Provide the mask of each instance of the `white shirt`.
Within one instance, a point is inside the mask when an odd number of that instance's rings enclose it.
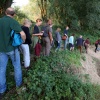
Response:
[[[69,43],[74,44],[74,38],[75,37],[71,36],[69,38]]]

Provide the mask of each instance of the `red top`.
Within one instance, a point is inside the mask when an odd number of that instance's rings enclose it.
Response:
[[[98,40],[94,43],[97,44],[99,44],[100,42],[100,40]]]
[[[87,39],[86,38],[85,43],[90,44],[90,41]]]

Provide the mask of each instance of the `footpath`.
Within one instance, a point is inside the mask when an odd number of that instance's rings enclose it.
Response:
[[[95,49],[94,46],[91,46],[89,49],[88,54],[86,54],[84,53],[83,55],[85,58],[86,59],[81,61],[82,67],[81,72],[83,73],[81,74],[85,74],[88,75],[92,83],[96,84],[100,84],[100,51],[97,51],[95,54],[94,49]]]

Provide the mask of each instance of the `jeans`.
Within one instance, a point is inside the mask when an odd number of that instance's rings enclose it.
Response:
[[[65,41],[64,39],[64,49],[65,51],[68,43],[68,37]]]
[[[4,53],[5,52],[0,52],[0,93],[4,93],[6,90],[6,72],[8,60],[10,58],[14,67],[14,76],[16,84],[16,87],[19,87],[22,83],[22,72],[20,62],[20,57],[18,49],[16,49],[10,52]]]
[[[30,56],[29,45],[27,44],[22,44],[20,47],[22,51],[23,55],[24,67],[26,68],[30,66]]]
[[[57,47],[55,51],[59,50],[61,45],[61,42],[56,41],[57,45]]]

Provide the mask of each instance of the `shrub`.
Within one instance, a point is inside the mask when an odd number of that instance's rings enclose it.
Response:
[[[81,82],[83,81],[78,77],[76,69],[80,68],[80,54],[76,51],[70,53],[70,51],[60,51],[58,52],[52,52],[52,54],[48,57],[41,57],[36,61],[38,62],[32,62],[31,67],[31,69],[26,73],[24,69],[23,68],[24,79],[24,83],[25,85],[20,88],[17,89],[17,91],[16,95],[15,93],[12,94],[11,92],[16,90],[13,89],[6,94],[4,98],[4,100],[42,100],[99,100],[100,86],[95,85],[95,86],[90,83],[86,82],[88,83]],[[11,84],[9,84],[9,90],[14,84],[13,80]],[[12,65],[10,63],[8,73],[12,70],[10,66]],[[8,77],[10,81],[11,81],[9,77]]]
[[[38,100],[93,100],[94,98],[94,94],[93,96],[94,91],[92,89],[92,85],[88,83],[83,83],[78,77],[78,76],[70,72],[69,74],[68,71],[71,66],[72,68],[72,63],[73,61],[74,65],[79,65],[80,63],[78,62],[80,58],[80,56],[76,53],[78,52],[74,53],[73,57],[69,57],[71,56],[71,53],[69,52],[60,52],[56,53],[51,53],[53,54],[49,57],[42,57],[38,59],[37,63],[33,64],[32,69],[28,72],[28,76],[24,80],[25,83],[27,88],[26,95],[27,93],[27,98],[23,98],[25,99],[28,100],[26,99],[33,100],[31,99]],[[74,57],[74,61],[73,59],[70,59]],[[78,63],[75,62],[77,61]],[[76,56],[76,60],[75,58]]]

